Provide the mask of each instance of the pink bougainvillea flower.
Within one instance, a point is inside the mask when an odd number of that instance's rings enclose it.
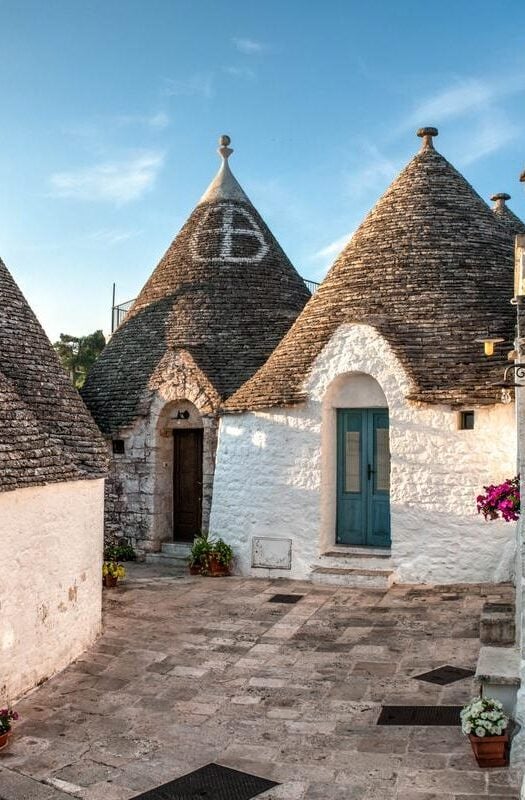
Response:
[[[497,485],[484,486],[485,491],[485,495],[479,495],[476,499],[478,513],[482,513],[486,520],[497,519],[501,516],[501,518],[508,522],[518,520],[520,511],[520,477],[519,475],[514,478],[508,479],[501,484]]]

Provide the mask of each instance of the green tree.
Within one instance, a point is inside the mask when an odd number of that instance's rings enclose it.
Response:
[[[60,339],[53,344],[62,365],[69,374],[73,384],[78,390],[83,386],[87,373],[102,351],[106,343],[102,330],[98,330],[91,334],[80,338],[66,334],[60,334]]]

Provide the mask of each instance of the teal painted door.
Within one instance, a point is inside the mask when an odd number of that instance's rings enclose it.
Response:
[[[390,547],[390,477],[389,422],[387,409],[337,409],[337,519],[336,542],[343,544],[376,547]]]

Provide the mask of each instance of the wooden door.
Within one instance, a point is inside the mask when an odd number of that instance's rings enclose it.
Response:
[[[202,429],[181,429],[174,432],[173,491],[173,527],[174,541],[181,542],[191,542],[201,532],[202,510],[202,449],[203,433]]]
[[[337,519],[336,541],[342,544],[381,547],[390,547],[390,468],[388,411],[384,409],[338,409],[337,416]]]

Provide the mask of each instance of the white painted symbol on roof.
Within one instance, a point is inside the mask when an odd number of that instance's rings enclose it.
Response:
[[[204,215],[197,229],[190,239],[190,251],[195,261],[202,261],[240,263],[258,263],[263,259],[269,249],[262,232],[254,217],[245,208],[229,203],[221,203],[211,207]],[[248,255],[235,255],[235,237],[249,237],[258,241],[258,248],[255,252]],[[209,256],[202,253],[202,246],[201,237],[210,233],[216,233],[219,238],[219,256]],[[217,227],[210,227],[206,225],[211,214],[221,215],[221,224]],[[234,214],[245,219],[248,224],[244,227],[234,227]]]

